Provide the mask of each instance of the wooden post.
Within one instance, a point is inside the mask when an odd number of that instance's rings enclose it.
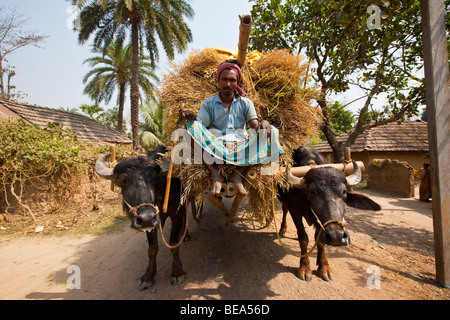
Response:
[[[344,150],[344,160],[347,164],[347,162],[351,162],[351,148],[349,147],[345,147]]]
[[[446,43],[445,9],[444,0],[421,0],[421,8],[424,55],[426,96],[431,171],[433,223],[435,248],[436,280],[443,285],[450,286],[450,219],[449,215],[450,203],[450,176],[449,172],[450,164],[450,143],[449,139],[450,129],[450,100],[448,58]]]
[[[110,145],[110,152],[111,154],[110,158],[110,162],[112,166],[115,166],[116,158],[116,150],[115,145]],[[111,181],[111,191],[114,191],[114,181]]]
[[[228,211],[227,209],[221,200],[213,194],[212,194],[205,198],[213,204],[218,208],[225,217],[228,217]]]

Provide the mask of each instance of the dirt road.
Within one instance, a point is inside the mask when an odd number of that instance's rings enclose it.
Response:
[[[0,299],[274,299],[446,299],[450,299],[450,290],[442,288],[431,281],[434,277],[434,261],[431,204],[412,199],[388,198],[385,194],[363,191],[382,206],[383,210],[377,213],[348,208],[346,219],[354,246],[337,248],[327,247],[327,256],[333,271],[333,281],[325,282],[314,274],[311,282],[300,281],[294,274],[299,262],[298,258],[286,253],[276,236],[273,225],[269,229],[256,230],[244,217],[245,203],[232,226],[224,227],[225,219],[215,207],[206,204],[202,220],[199,224],[190,218],[189,227],[192,240],[182,245],[181,256],[187,276],[185,283],[175,287],[170,284],[171,262],[171,253],[161,242],[158,257],[158,271],[155,288],[141,292],[137,290],[137,279],[144,271],[147,265],[147,245],[145,235],[130,229],[127,223],[118,231],[109,234],[53,237],[49,236],[13,237],[0,236]],[[292,250],[298,252],[295,229],[289,216],[289,228],[283,243]],[[68,267],[79,266],[80,289],[69,289],[67,281],[74,271]],[[281,220],[281,211],[277,211],[278,226]],[[316,262],[314,251],[312,262]]]

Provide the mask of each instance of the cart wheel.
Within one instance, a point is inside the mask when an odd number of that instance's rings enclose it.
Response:
[[[202,198],[201,197],[197,197],[191,201],[191,204],[192,214],[195,221],[199,222],[202,215],[204,203]]]

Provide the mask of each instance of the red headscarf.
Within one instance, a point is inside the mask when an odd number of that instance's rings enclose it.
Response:
[[[237,64],[229,62],[224,62],[218,66],[217,73],[217,80],[218,82],[220,78],[220,74],[225,70],[229,69],[234,71],[237,75],[237,80],[238,84],[240,82],[242,77],[242,73],[241,69]],[[235,93],[235,96],[245,96],[245,92],[238,86],[237,85]]]

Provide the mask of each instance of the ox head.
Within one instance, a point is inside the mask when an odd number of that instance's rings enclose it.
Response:
[[[116,185],[122,189],[123,201],[124,208],[131,220],[131,227],[141,231],[146,231],[155,228],[158,224],[156,201],[157,190],[158,186],[161,182],[160,172],[162,167],[156,161],[156,153],[145,156],[140,156],[133,158],[127,158],[119,162],[114,168],[110,168],[108,160],[110,154],[101,155],[96,162],[95,169],[100,176],[105,179],[112,180]]]
[[[308,171],[303,178],[298,178],[289,173],[289,180],[295,187],[304,189],[306,193],[312,213],[319,221],[316,226],[320,228],[320,224],[325,226],[325,232],[322,232],[319,241],[325,244],[336,246],[346,245],[350,245],[350,237],[344,226],[344,222],[345,204],[358,208],[373,210],[380,210],[380,206],[376,203],[367,197],[359,194],[348,191],[347,187],[357,185],[361,179],[361,172],[356,162],[353,162],[354,170],[352,174],[346,177],[344,173],[333,167],[328,167],[314,168]]]

